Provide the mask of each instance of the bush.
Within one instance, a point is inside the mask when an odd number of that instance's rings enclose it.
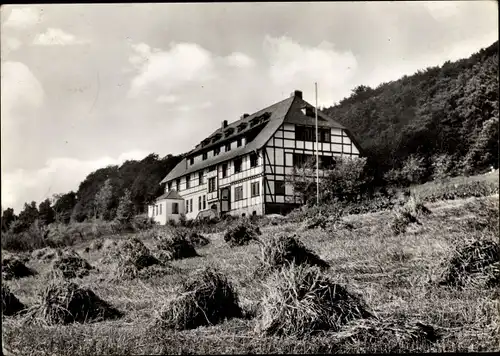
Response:
[[[276,272],[269,277],[264,284],[265,292],[261,305],[259,318],[256,328],[257,332],[266,335],[289,336],[302,336],[322,330],[338,331],[342,325],[351,320],[358,318],[364,318],[372,316],[360,298],[350,293],[342,286],[335,283],[322,273],[317,267],[303,266],[297,266],[292,264]]]
[[[2,307],[2,315],[11,316],[16,314],[25,309],[25,305],[19,301],[19,299],[12,293],[10,291],[8,287],[2,283],[1,287]]]
[[[238,297],[232,286],[224,275],[216,269],[212,267],[208,267],[195,273],[188,281],[183,283],[177,296],[166,303],[160,313],[160,325],[169,328],[179,330],[192,329],[200,326],[217,324],[227,318],[237,317],[241,317],[242,312],[238,304]]]
[[[500,261],[500,246],[496,242],[489,240],[478,240],[459,249],[457,249],[451,258],[443,264],[444,270],[440,283],[442,285],[463,286],[467,283],[468,279],[478,273],[483,273],[487,267]],[[490,272],[497,273],[494,269]]]
[[[245,220],[237,225],[228,229],[224,236],[224,240],[232,247],[237,246],[242,246],[247,244],[251,241],[257,239],[257,236],[261,234],[260,229],[256,226]]]
[[[38,306],[37,312],[48,324],[67,324],[75,322],[84,323],[119,318],[124,314],[101,299],[90,290],[82,288],[75,284],[64,280],[55,279],[50,281],[46,287],[41,291],[41,302]]]
[[[465,180],[461,182],[450,182],[443,184],[435,185],[437,184],[430,184],[421,186],[417,194],[420,199],[427,202],[434,202],[440,200],[448,200],[463,199],[471,197],[484,197],[499,193],[499,186],[498,181],[493,182],[491,181],[476,181]]]
[[[302,243],[296,236],[282,235],[275,235],[269,239],[265,240],[261,248],[260,266],[257,273],[266,274],[272,271],[291,264],[301,265],[305,264],[322,268],[328,268],[329,264],[323,260],[317,255],[306,247]]]

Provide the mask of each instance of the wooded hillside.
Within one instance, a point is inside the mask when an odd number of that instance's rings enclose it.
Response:
[[[382,84],[375,88],[360,86],[354,89],[351,96],[342,100],[338,104],[323,110],[338,121],[350,128],[367,155],[370,157],[379,177],[392,168],[400,168],[409,155],[416,154],[422,157],[430,164],[434,157],[444,154],[450,155],[456,172],[473,173],[491,165],[497,168],[498,164],[498,42],[468,58],[453,62],[446,62],[443,66],[428,68],[395,81]]]

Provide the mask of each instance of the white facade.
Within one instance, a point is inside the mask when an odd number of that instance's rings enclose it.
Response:
[[[172,220],[178,222],[181,216],[181,215],[185,214],[185,205],[183,200],[175,199],[161,199],[156,202],[155,205],[148,205],[148,217],[152,218],[156,222],[162,225],[167,224],[168,220]]]
[[[240,216],[261,215],[275,211],[279,206],[301,204],[300,197],[295,195],[291,185],[285,183],[285,176],[291,174],[297,155],[315,156],[316,142],[297,139],[297,127],[301,126],[300,130],[312,128],[284,122],[277,130],[262,149],[239,156],[167,182],[166,187],[166,192],[173,189],[177,191],[183,199],[178,210],[189,219],[195,219],[201,211],[213,208],[218,212],[226,210],[228,214]],[[320,156],[330,157],[351,156],[359,156],[359,149],[350,139],[346,131],[338,128],[319,128],[323,130],[324,140],[318,144]],[[163,204],[164,215],[160,214],[155,216],[151,206],[148,211],[160,224],[165,224],[171,212],[166,201],[159,201],[155,204]],[[186,160],[187,166],[203,161],[203,155],[201,154]],[[225,153],[226,143],[221,143],[220,154]],[[231,149],[237,148],[237,141],[230,142]],[[206,160],[213,156],[214,151],[207,152]],[[223,202],[223,196],[229,192],[227,203]],[[236,171],[238,160],[241,160],[240,170]],[[258,158],[251,163],[250,156]],[[241,146],[247,143],[242,139]],[[172,218],[178,220],[178,216]]]

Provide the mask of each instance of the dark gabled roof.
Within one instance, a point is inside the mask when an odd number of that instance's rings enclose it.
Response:
[[[244,118],[234,122],[223,128],[222,127],[215,131],[206,139],[201,142],[208,140],[217,134],[222,133],[229,128],[235,128],[243,123],[247,124],[246,128],[214,143],[203,146],[199,145],[187,154],[187,157],[197,153],[205,152],[230,140],[244,135],[253,130],[260,130],[252,141],[248,142],[245,146],[234,149],[228,152],[222,152],[218,155],[207,159],[189,166],[185,158],[173,169],[166,176],[160,183],[164,183],[188,174],[237,157],[259,149],[263,147],[281,125],[285,122],[306,125],[315,125],[315,118],[304,115],[301,110],[307,106],[314,107],[297,96],[293,96],[272,105]],[[318,111],[318,125],[324,127],[338,128],[345,129],[345,127],[326,115]],[[253,127],[248,123],[257,117],[262,117],[262,121]],[[269,112],[269,116],[265,114]]]
[[[173,189],[166,193],[165,193],[156,199],[156,201],[167,199],[184,200],[176,190]]]

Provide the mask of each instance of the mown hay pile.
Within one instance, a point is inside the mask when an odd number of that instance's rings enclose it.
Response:
[[[186,258],[194,257],[198,256],[193,243],[190,241],[188,231],[181,229],[176,229],[169,233],[162,233],[156,238],[159,240],[157,244],[157,249],[163,253],[161,257],[162,260],[174,260]]]
[[[85,276],[89,275],[89,273],[94,267],[89,264],[86,260],[82,258],[78,255],[71,255],[67,254],[69,255],[64,255],[56,259],[53,263],[52,267],[55,272],[60,272],[64,278],[81,278]]]
[[[227,318],[237,317],[241,317],[242,312],[238,303],[238,295],[226,277],[216,269],[212,267],[207,267],[193,275],[188,281],[183,283],[177,296],[167,302],[164,306],[160,313],[160,325],[169,328],[179,330],[192,329],[200,326],[217,324]]]
[[[285,265],[292,264],[301,265],[305,264],[322,268],[328,268],[329,264],[312,251],[307,248],[295,235],[278,234],[270,237],[269,239],[265,240],[261,246],[261,250],[260,265],[256,273],[266,274]]]
[[[337,331],[344,324],[353,319],[371,317],[371,313],[367,309],[363,301],[358,297],[350,293],[343,287],[335,283],[322,273],[319,267],[289,265],[271,275],[264,284],[265,290],[264,296],[260,305],[260,313],[255,332],[265,335],[288,336],[303,336],[321,330],[328,330]]]
[[[32,276],[36,274],[36,272],[30,268],[29,268],[20,260],[16,258],[4,258],[2,261],[2,278],[5,280],[9,280]]]
[[[484,239],[486,240],[478,240],[465,246],[461,249],[457,249],[452,257],[444,263],[445,270],[439,283],[442,285],[463,286],[480,275],[486,275],[488,280],[486,284],[495,285],[498,278],[498,263],[500,260],[500,246],[495,241]]]
[[[224,237],[225,242],[232,246],[230,247],[247,245],[249,243],[253,240],[256,240],[258,235],[261,235],[260,229],[256,226],[247,221],[244,221],[239,223],[235,226],[228,229],[225,234]]]
[[[416,352],[423,350],[423,345],[428,345],[439,340],[441,336],[434,326],[415,320],[384,320],[376,318],[369,318],[367,319],[356,319],[344,326],[341,331],[335,337],[337,343],[341,348],[342,352],[355,353],[368,353],[384,351],[389,353]]]
[[[6,286],[2,284],[1,289],[2,307],[1,312],[2,310],[2,315],[9,316],[15,315],[22,310],[25,309],[25,305],[19,301],[19,300],[14,294],[10,292],[10,289]]]
[[[396,236],[405,232],[406,232],[408,226],[413,223],[421,224],[419,217],[424,216],[431,214],[431,211],[418,199],[413,196],[409,196],[411,197],[402,205],[396,206],[393,210],[393,218],[390,226]]]
[[[41,301],[37,311],[40,316],[49,324],[67,324],[75,322],[82,323],[99,321],[121,317],[123,314],[108,303],[104,301],[97,296],[89,289],[81,288],[77,285],[68,281],[58,279],[54,279],[41,291]]]

